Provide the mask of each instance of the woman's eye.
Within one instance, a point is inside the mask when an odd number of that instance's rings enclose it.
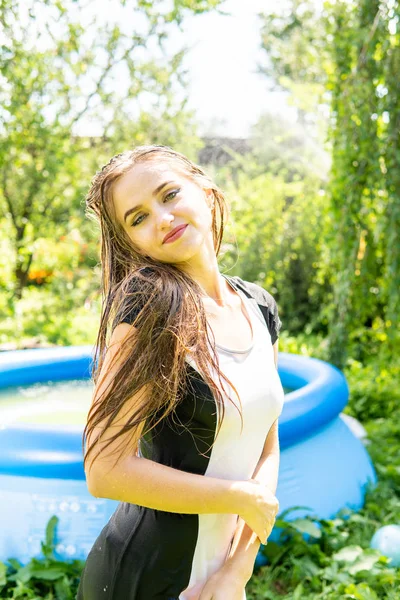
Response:
[[[140,220],[142,216],[143,216],[145,215],[140,215],[138,218],[131,222],[133,223],[130,225],[134,226],[138,225],[141,221]]]
[[[180,192],[180,188],[178,189],[173,191],[169,193],[165,196],[164,201],[168,201],[169,196],[173,195],[174,197]],[[133,221],[131,225],[134,226],[135,226],[141,223],[143,221],[140,219],[146,215],[140,215],[138,218]]]
[[[175,190],[169,193],[165,196],[165,201],[170,195],[174,195],[174,198],[180,191],[180,189],[176,189],[178,190]]]

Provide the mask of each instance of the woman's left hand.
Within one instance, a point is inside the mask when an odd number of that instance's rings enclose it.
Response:
[[[223,565],[220,569],[213,574],[206,582],[202,590],[198,600],[225,600],[229,597],[229,600],[243,600],[245,588],[248,580],[239,572],[233,570],[231,566]]]

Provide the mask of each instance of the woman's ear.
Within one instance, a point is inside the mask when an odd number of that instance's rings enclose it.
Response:
[[[211,189],[207,189],[205,190],[206,194],[206,200],[209,207],[211,210],[214,206],[214,195],[212,190]]]

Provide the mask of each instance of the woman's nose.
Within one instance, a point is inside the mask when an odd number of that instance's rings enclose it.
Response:
[[[159,222],[159,228],[162,230],[166,228],[166,227],[170,227],[174,220],[174,216],[169,213],[165,213],[160,217]]]

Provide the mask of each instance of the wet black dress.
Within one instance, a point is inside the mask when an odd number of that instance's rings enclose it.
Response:
[[[173,422],[166,418],[151,432],[152,439],[140,443],[141,454],[147,458],[171,467],[193,473],[227,479],[245,480],[251,477],[257,464],[269,429],[282,411],[284,393],[274,362],[272,343],[276,341],[281,324],[276,303],[271,295],[258,285],[234,277],[223,275],[240,296],[253,332],[253,340],[250,348],[243,350],[230,349],[217,345],[217,349],[220,368],[234,384],[240,395],[244,424],[242,432],[239,411],[230,401],[226,401],[224,420],[215,444],[210,451],[216,431],[218,408],[210,388],[199,373],[193,360],[188,355],[187,374],[189,381],[187,396],[176,408],[176,415]],[[224,562],[229,551],[237,521],[237,514],[183,514],[151,509],[126,502],[120,502],[116,510],[100,533],[88,555],[78,591],[76,600],[197,600],[206,581]],[[191,431],[176,426],[180,422],[184,422]]]

